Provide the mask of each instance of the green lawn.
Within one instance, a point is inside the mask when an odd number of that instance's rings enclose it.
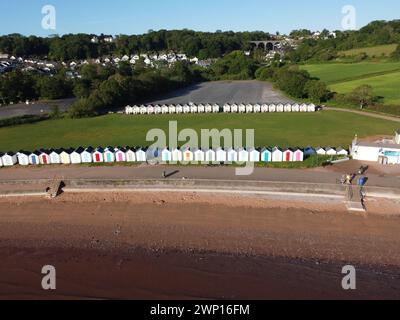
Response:
[[[388,45],[383,45],[371,47],[367,47],[355,49],[344,51],[339,52],[340,55],[349,56],[355,56],[362,53],[366,53],[370,57],[374,56],[379,57],[383,55],[381,54],[386,54],[384,55],[389,56],[394,52],[398,45],[396,44],[390,44]]]
[[[178,129],[192,128],[198,131],[202,129],[255,129],[256,141],[257,146],[317,146],[339,146],[348,147],[356,133],[361,137],[385,134],[391,135],[399,127],[397,123],[354,114],[330,111],[326,111],[313,114],[254,114],[246,115],[218,114],[192,115],[138,116],[110,115],[94,118],[74,120],[70,119],[50,120],[33,124],[2,128],[0,130],[0,150],[5,151],[32,150],[40,148],[49,148],[86,146],[151,145],[151,143],[146,141],[146,133],[153,128],[167,129],[170,120],[178,120]]]
[[[396,105],[400,105],[400,72],[392,73],[385,75],[367,78],[348,82],[344,82],[336,84],[330,86],[330,89],[336,92],[343,93],[348,93],[358,87],[362,85],[371,85],[374,89],[374,94],[378,96],[384,97],[384,104]]]
[[[400,62],[362,62],[360,63],[337,63],[315,64],[301,66],[300,68],[308,71],[311,75],[319,78],[329,84],[341,83],[340,82],[357,80],[363,78],[378,76],[393,72],[400,71]],[[374,85],[372,81],[370,85]]]

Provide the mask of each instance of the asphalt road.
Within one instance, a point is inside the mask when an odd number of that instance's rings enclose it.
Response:
[[[36,102],[35,104],[27,105],[23,103],[0,107],[0,118],[8,118],[26,115],[43,115],[49,113],[52,105],[57,105],[62,112],[66,111],[71,105],[75,100],[75,97],[70,99],[56,100],[49,102]]]
[[[146,101],[146,103],[153,104],[182,104],[191,102],[196,103],[217,103],[221,105],[228,103],[291,103],[293,101],[285,97],[278,91],[273,88],[272,84],[267,82],[255,81],[217,81],[215,82],[206,82],[194,85],[184,89],[181,89],[156,99]]]

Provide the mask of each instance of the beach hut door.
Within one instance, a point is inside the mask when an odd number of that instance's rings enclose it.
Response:
[[[95,156],[95,158],[96,162],[100,162],[100,155],[97,153]]]

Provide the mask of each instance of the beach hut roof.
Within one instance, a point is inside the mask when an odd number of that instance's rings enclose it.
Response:
[[[95,152],[98,152],[103,153],[104,151],[104,149],[103,148],[99,146],[99,148],[98,146],[95,150]]]

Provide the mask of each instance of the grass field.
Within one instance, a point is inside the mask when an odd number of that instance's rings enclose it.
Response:
[[[351,92],[353,89],[362,85],[372,85],[374,89],[374,94],[378,96],[384,97],[384,103],[392,105],[400,105],[400,72],[397,72],[375,77],[371,77],[364,79],[357,80],[335,84],[330,86],[330,89],[336,92],[345,93]]]
[[[313,114],[256,114],[244,115],[220,114],[190,115],[140,116],[110,115],[94,118],[74,120],[70,119],[50,120],[33,124],[2,128],[0,130],[0,151],[17,151],[24,149],[29,151],[41,148],[48,148],[88,146],[151,145],[151,142],[146,142],[146,135],[149,129],[158,128],[165,130],[167,135],[169,121],[178,120],[178,130],[193,128],[198,132],[202,129],[255,129],[255,145],[260,146],[297,146],[302,147],[309,146],[348,146],[356,133],[361,137],[385,134],[392,135],[399,125],[394,122],[353,114],[347,114],[331,111],[326,111]]]
[[[355,49],[344,51],[339,52],[340,55],[347,56],[355,56],[362,53],[366,53],[370,57],[374,56],[379,57],[383,55],[389,56],[394,52],[398,45],[396,44],[391,44],[387,45],[383,45],[371,47],[367,47]]]

